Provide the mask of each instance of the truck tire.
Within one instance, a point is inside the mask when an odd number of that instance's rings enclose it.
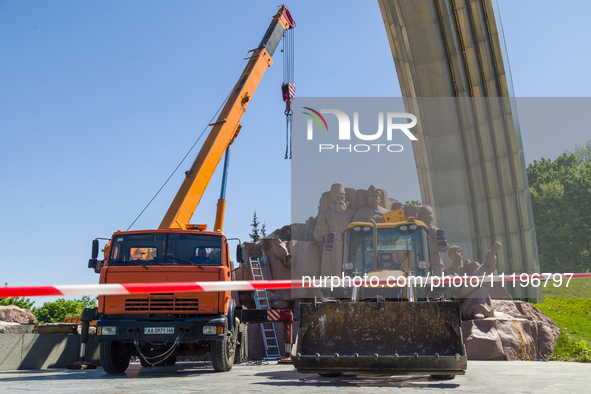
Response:
[[[232,331],[227,333],[227,334],[222,341],[216,341],[211,343],[211,354],[213,367],[216,372],[226,372],[231,370],[234,362],[236,347],[236,341],[237,327]]]
[[[455,379],[455,375],[431,375],[431,379],[432,378],[436,380],[451,380]]]
[[[124,346],[121,342],[107,340],[100,343],[100,358],[101,364],[105,372],[112,374],[123,373],[129,366],[131,358],[131,354]]]
[[[239,331],[237,335],[237,341],[234,360],[234,364],[240,364],[248,361],[248,340],[247,325],[242,323],[238,328]]]

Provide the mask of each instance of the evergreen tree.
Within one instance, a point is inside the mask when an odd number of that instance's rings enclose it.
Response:
[[[251,224],[252,230],[250,234],[251,240],[254,242],[258,242],[261,238],[261,234],[259,228],[260,223],[259,222],[257,216],[256,210],[254,211],[253,220]],[[263,226],[263,232],[264,230],[264,224]]]

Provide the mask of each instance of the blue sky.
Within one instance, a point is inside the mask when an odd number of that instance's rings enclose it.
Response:
[[[96,283],[99,277],[86,267],[92,238],[109,237],[116,229],[126,229],[161,186],[197,138],[241,74],[247,50],[257,46],[273,15],[277,2],[115,1],[94,2],[42,1],[0,1],[0,196],[0,281],[14,286],[86,283]],[[397,75],[377,1],[298,1],[289,7],[296,22],[295,42],[297,96],[305,97],[400,97]],[[591,27],[586,19],[591,13],[591,2],[570,0],[557,7],[553,1],[529,0],[499,0],[515,93],[519,97],[585,97],[590,95]],[[254,209],[270,231],[290,222],[290,162],[284,159],[285,122],[280,94],[282,63],[279,51],[258,89],[242,121],[243,130],[233,146],[227,194],[226,235],[247,240]],[[590,138],[586,131],[573,132],[558,142],[522,129],[527,162],[543,156],[552,158]],[[194,151],[133,228],[137,229],[157,227],[198,151]],[[194,223],[213,223],[221,176],[218,170],[193,218]]]

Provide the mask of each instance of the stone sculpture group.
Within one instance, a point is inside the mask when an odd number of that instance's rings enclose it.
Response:
[[[425,223],[429,230],[429,242],[431,275],[464,276],[497,274],[497,265],[496,253],[503,247],[497,241],[487,253],[482,264],[463,258],[463,252],[459,246],[443,246],[438,241],[438,230],[433,209],[427,206],[406,206],[387,195],[386,191],[371,185],[367,190],[348,188],[337,182],[320,198],[318,215],[303,225],[292,225],[289,239],[264,239],[257,243],[246,243],[246,260],[234,273],[236,280],[252,280],[248,266],[248,257],[259,258],[266,279],[301,279],[302,275],[330,276],[341,275],[343,246],[342,233],[352,222],[381,222],[384,213],[403,208],[406,218],[412,217]],[[464,286],[452,289],[454,298],[462,300],[463,339],[470,359],[504,359],[509,360],[538,358],[552,353],[560,332],[557,325],[532,305],[518,301],[513,301],[510,295],[499,286],[489,289],[487,285],[478,287]],[[313,302],[314,297],[324,297],[319,289],[275,290],[268,293],[272,308],[293,308],[296,318],[300,302]],[[249,308],[255,307],[252,292],[233,295],[242,304]],[[260,334],[253,325],[249,340],[259,343]],[[446,253],[451,261],[451,265],[445,269],[440,253]],[[305,239],[294,235],[294,228],[303,229],[297,233]],[[286,234],[285,227],[280,234]],[[282,330],[280,324],[275,329]],[[280,343],[282,335],[278,332]]]

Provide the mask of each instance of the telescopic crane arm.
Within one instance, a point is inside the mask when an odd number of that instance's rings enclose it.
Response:
[[[239,123],[251,99],[267,68],[273,64],[272,57],[286,30],[294,28],[295,24],[286,6],[282,5],[278,10],[265,35],[257,48],[247,53],[248,62],[244,70],[212,128],[196,159],[188,172],[169,209],[159,227],[160,229],[171,228],[185,228],[189,222],[203,195],[225,151],[229,148],[240,129]],[[214,231],[222,231],[225,206],[225,201],[223,193],[219,200]]]

